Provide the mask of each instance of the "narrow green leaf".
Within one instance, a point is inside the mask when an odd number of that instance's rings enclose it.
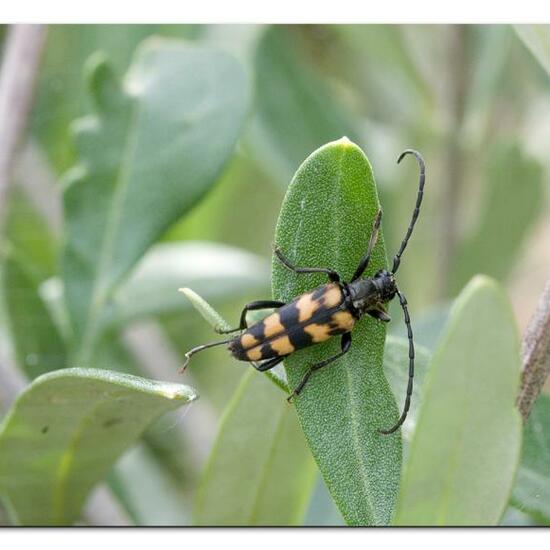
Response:
[[[391,427],[398,417],[397,408],[382,368],[385,334],[383,323],[364,318],[354,328],[352,350],[332,365],[316,373],[296,401],[298,415],[309,445],[330,491],[346,521],[352,525],[381,525],[389,523],[396,499],[401,465],[401,441],[399,433],[389,436],[380,435],[379,429]],[[371,166],[359,146],[344,138],[323,146],[306,159],[296,174],[287,192],[278,221],[275,242],[287,257],[297,266],[325,266],[336,270],[348,281],[366,250],[379,204]],[[325,276],[299,275],[289,271],[274,260],[273,269],[273,292],[276,299],[287,301],[327,281]],[[339,340],[332,340],[292,354],[285,362],[289,385],[294,388],[310,366],[337,353],[340,349]],[[384,242],[381,234],[367,273],[372,274],[386,265]]]
[[[535,404],[525,428],[521,462],[512,496],[512,503],[520,509],[543,519],[546,523],[550,523],[550,397],[546,395],[541,395]]]
[[[191,289],[189,288],[180,288],[179,291],[190,301],[193,306],[203,317],[208,323],[216,329],[223,330],[230,330],[231,327],[212,306]]]
[[[191,287],[199,294],[209,300],[238,296],[264,290],[268,287],[269,269],[266,261],[241,249],[219,244],[204,242],[187,242],[183,243],[167,243],[155,245],[143,258],[127,281],[122,284],[113,297],[111,313],[107,322],[117,326],[122,326],[135,319],[177,312],[181,312],[182,302],[175,292],[182,286]]]
[[[482,272],[501,280],[505,279],[514,264],[513,258],[520,253],[525,239],[542,211],[543,197],[542,166],[535,160],[526,156],[518,143],[504,144],[500,143],[492,148],[486,170],[487,192],[483,199],[478,224],[471,236],[463,241],[458,251],[452,275],[452,287],[457,293],[474,273]]]
[[[448,325],[433,358],[424,388],[420,412],[404,473],[395,520],[396,525],[496,525],[507,505],[519,459],[521,440],[521,419],[514,405],[519,383],[520,360],[517,330],[510,304],[498,284],[486,277],[478,276],[472,280],[454,304]]]
[[[11,249],[19,262],[32,268],[34,278],[38,282],[52,276],[57,268],[57,243],[50,227],[42,215],[28,197],[17,186],[10,190],[7,207],[6,235]]]
[[[27,267],[11,253],[5,260],[3,279],[5,290],[5,300],[8,313],[8,319],[17,365],[30,379],[60,367],[66,366],[67,362],[65,344],[48,310],[39,293],[39,284]]]
[[[192,388],[181,385],[151,381],[128,375],[93,369],[67,369],[49,373],[38,378],[20,395],[0,429],[0,493],[16,523],[24,525],[70,525],[78,519],[80,510],[90,490],[103,478],[116,459],[137,440],[149,423],[163,413],[193,401],[197,396]]]
[[[312,151],[329,141],[334,140],[345,134],[352,135],[353,119],[339,106],[327,85],[312,69],[303,47],[300,43],[297,28],[275,25],[268,29],[259,42],[254,62],[257,100],[256,117],[252,126],[250,144],[264,166],[269,168],[280,183],[285,186],[305,157]]]
[[[243,125],[249,96],[247,80],[241,67],[230,55],[214,50],[191,47],[176,41],[155,39],[147,41],[139,48],[127,78],[121,84],[103,58],[94,57],[88,67],[89,88],[97,114],[77,122],[75,136],[80,163],[67,174],[64,198],[68,239],[64,253],[63,272],[66,298],[77,341],[80,345],[79,360],[87,360],[100,331],[105,308],[114,288],[144,253],[169,227],[198,201],[216,180],[229,157]]]
[[[196,498],[195,523],[202,525],[245,525],[250,526],[301,525],[313,487],[317,471],[292,408],[286,401],[283,394],[258,373],[250,369],[243,379],[226,410],[221,423],[216,442],[203,476]]]

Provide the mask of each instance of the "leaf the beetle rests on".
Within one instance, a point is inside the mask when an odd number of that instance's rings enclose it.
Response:
[[[401,439],[399,433],[389,436],[382,436],[378,430],[391,427],[398,417],[397,406],[382,369],[385,335],[385,326],[375,320],[364,318],[358,322],[352,334],[353,341],[350,352],[333,364],[315,373],[301,395],[295,401],[298,415],[307,440],[327,485],[343,516],[349,525],[384,525],[390,522],[396,500],[401,466]],[[287,192],[277,225],[275,244],[295,265],[307,267],[329,267],[339,272],[345,280],[350,278],[366,250],[376,214],[380,207],[370,164],[361,149],[347,138],[324,145],[308,157],[298,170]],[[299,275],[289,271],[273,259],[273,294],[276,299],[287,301],[327,281],[325,276]],[[308,367],[335,354],[340,346],[338,338],[292,354],[284,361],[290,388],[295,387]],[[383,238],[381,233],[366,276],[386,266],[386,257]]]

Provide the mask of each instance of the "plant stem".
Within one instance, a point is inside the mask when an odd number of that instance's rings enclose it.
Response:
[[[523,369],[521,377],[521,386],[517,401],[517,405],[524,420],[527,421],[532,408],[550,372],[550,278],[538,302],[537,308],[524,334],[523,341]]]
[[[42,25],[15,25],[10,27],[6,41],[4,58],[0,72],[0,220],[0,229],[3,225],[6,211],[5,205],[7,193],[12,176],[18,149],[26,128],[33,99],[35,82],[37,77],[39,64],[45,40],[46,27]]]

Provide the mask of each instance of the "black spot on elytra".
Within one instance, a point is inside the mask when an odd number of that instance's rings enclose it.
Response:
[[[111,418],[111,419],[104,421],[102,425],[103,425],[104,428],[109,428],[122,422],[124,420],[121,418]]]
[[[274,350],[271,346],[269,342],[263,343],[260,349],[261,353],[261,359],[267,359],[274,358],[279,356],[279,353]]]
[[[300,312],[294,301],[278,310],[280,322],[287,331],[294,326],[298,325],[299,321],[299,316]]]
[[[296,350],[304,348],[309,346],[313,343],[312,336],[303,329],[305,328],[297,326],[288,332],[289,339],[291,343]]]
[[[257,340],[260,342],[265,339],[264,327],[265,327],[263,319],[250,326],[243,334],[249,333]]]
[[[312,294],[312,298],[315,300],[323,298],[325,293],[326,293],[328,285],[323,285],[314,290]]]

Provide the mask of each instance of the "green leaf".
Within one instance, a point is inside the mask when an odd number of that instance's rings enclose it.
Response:
[[[521,444],[521,419],[514,405],[519,383],[520,360],[517,330],[511,307],[504,293],[497,283],[486,277],[478,276],[471,281],[454,304],[448,325],[433,358],[424,388],[420,412],[403,477],[395,521],[396,525],[497,525],[507,505],[518,464]]]
[[[33,278],[38,282],[51,276],[55,273],[57,266],[57,243],[51,230],[43,216],[39,213],[28,197],[17,187],[10,189],[6,229],[6,234],[12,251],[20,263],[32,268]]]
[[[250,526],[301,525],[315,481],[317,469],[306,444],[292,407],[287,402],[283,393],[253,369],[249,369],[225,411],[216,440],[197,493],[195,515],[195,523],[201,525],[245,525]]]
[[[512,501],[519,509],[544,519],[545,523],[550,523],[550,397],[542,394],[537,400],[525,428],[521,462],[512,496]]]
[[[330,491],[347,523],[353,525],[381,525],[389,523],[396,499],[401,465],[401,441],[399,433],[386,437],[379,433],[379,429],[392,427],[397,418],[397,407],[382,369],[385,335],[385,328],[382,323],[366,318],[358,322],[353,332],[353,343],[350,352],[330,366],[316,373],[296,401],[298,415],[309,445]],[[336,270],[348,281],[366,250],[379,204],[371,166],[359,146],[344,138],[323,146],[306,159],[296,174],[287,192],[278,221],[275,242],[290,261],[299,266],[325,266]],[[294,274],[274,260],[273,269],[273,292],[276,299],[287,301],[327,281],[323,276]],[[340,349],[339,340],[332,340],[295,353],[284,361],[290,388],[296,387],[308,367],[337,353]],[[368,271],[369,275],[386,266],[384,242],[380,234]]]
[[[285,186],[306,156],[312,151],[328,141],[334,140],[345,134],[352,135],[354,121],[334,99],[334,95],[323,80],[312,69],[306,58],[304,49],[300,43],[297,28],[275,25],[267,30],[258,45],[254,64],[257,102],[256,117],[252,125],[250,144],[263,165],[268,167],[280,183]]]
[[[67,362],[65,344],[48,310],[39,293],[39,284],[26,265],[19,261],[14,254],[9,254],[5,261],[3,278],[5,299],[8,315],[8,320],[17,366],[31,379],[57,368],[66,366]]]
[[[404,400],[408,379],[408,339],[387,335],[384,353],[384,370],[394,394],[400,401]],[[431,356],[430,350],[416,344],[416,324],[413,319],[415,334],[415,371],[414,392],[410,410],[403,428],[403,436],[404,442],[410,441],[416,422],[417,412],[422,399],[422,389],[425,376]],[[319,480],[313,493],[306,518],[306,525],[310,526],[329,525],[342,525],[342,519],[329,495],[324,483]],[[405,452],[407,447],[403,446]]]
[[[518,36],[523,43],[545,70],[550,75],[550,28],[546,25],[514,25],[514,28]]]
[[[126,69],[131,59],[134,49],[148,36],[161,34],[166,35],[176,35],[180,38],[192,38],[200,32],[200,26],[184,25],[170,26],[137,24],[133,25],[77,24],[53,24],[48,26],[46,46],[41,64],[36,94],[36,104],[31,113],[30,129],[47,152],[49,160],[58,172],[67,169],[74,160],[74,154],[66,138],[67,128],[70,122],[87,111],[89,102],[81,86],[81,68],[90,55],[99,50],[106,53],[116,69],[122,71]]]
[[[80,345],[79,360],[86,361],[100,332],[105,308],[114,288],[144,253],[169,227],[198,201],[217,179],[224,164],[231,154],[244,122],[249,95],[247,80],[241,66],[224,52],[191,47],[180,42],[156,39],[147,41],[140,49],[126,79],[121,84],[104,59],[96,56],[88,64],[88,85],[95,104],[96,114],[78,122],[75,134],[80,163],[67,174],[64,201],[68,236],[63,261],[65,293],[77,341]]]
[[[239,296],[266,289],[268,285],[269,269],[266,261],[243,250],[220,244],[205,242],[187,242],[183,243],[170,243],[155,245],[143,258],[127,281],[122,284],[113,297],[111,314],[108,322],[118,326],[124,326],[129,322],[140,318],[182,311],[182,301],[176,293],[181,286],[191,287],[208,300]]]
[[[38,378],[20,395],[0,429],[0,492],[15,522],[24,525],[70,525],[78,519],[80,510],[90,490],[103,478],[116,459],[137,440],[149,423],[163,413],[193,401],[197,396],[192,388],[182,385],[151,381],[128,375],[93,369],[67,369],[50,373]]]
[[[457,293],[473,274],[482,272],[504,281],[514,265],[514,258],[522,252],[525,239],[541,213],[543,202],[542,166],[535,160],[527,157],[517,143],[495,145],[491,150],[488,164],[486,168],[487,192],[483,199],[478,224],[471,236],[462,242],[458,251],[452,275],[453,290]]]
[[[190,301],[193,306],[203,317],[208,323],[216,329],[223,330],[230,330],[231,327],[212,306],[190,288],[180,288],[179,291]]]

